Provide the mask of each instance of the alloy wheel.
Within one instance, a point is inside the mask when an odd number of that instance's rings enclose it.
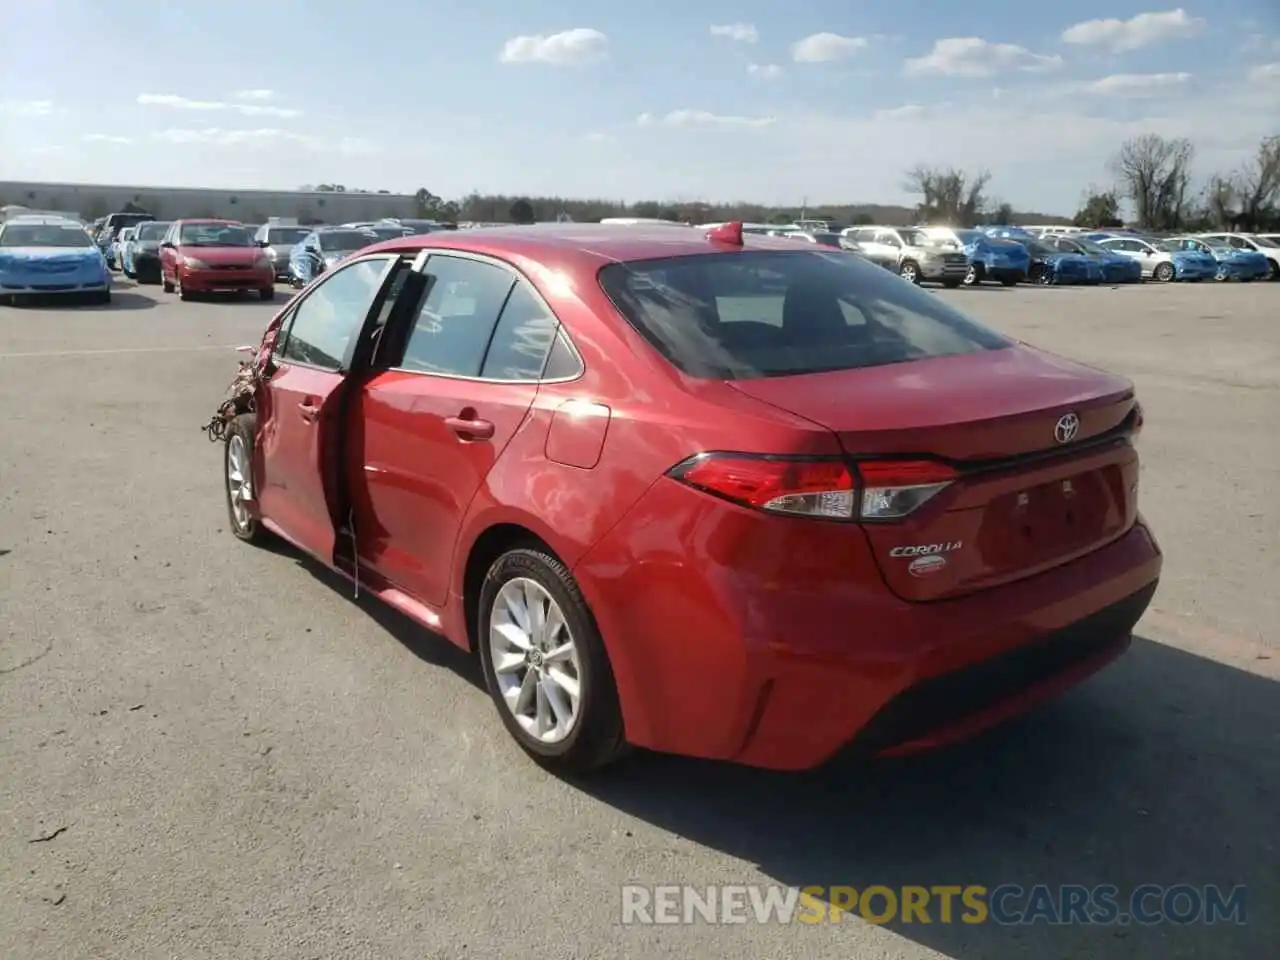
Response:
[[[544,744],[560,743],[573,732],[581,712],[583,676],[578,647],[559,604],[539,582],[525,577],[514,577],[503,584],[493,602],[489,620],[489,640],[492,669],[501,699],[521,729],[532,738]]]
[[[228,495],[231,506],[233,520],[241,531],[247,529],[250,519],[248,504],[252,498],[251,467],[247,445],[241,436],[234,434],[228,438],[226,466]]]

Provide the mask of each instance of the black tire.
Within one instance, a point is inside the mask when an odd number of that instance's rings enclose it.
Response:
[[[1173,264],[1165,262],[1158,264],[1153,271],[1153,279],[1158,282],[1165,283],[1173,280],[1176,272]]]
[[[231,533],[240,540],[250,543],[259,543],[267,538],[267,532],[258,519],[251,513],[243,523],[238,520],[233,506],[229,471],[233,439],[242,444],[247,453],[248,461],[252,465],[254,454],[254,440],[256,432],[256,416],[250,412],[234,417],[228,427],[223,447],[223,465],[224,495]],[[256,479],[251,476],[251,490],[255,496],[256,503]]]
[[[1269,274],[1267,279],[1273,282],[1280,281],[1280,261],[1273,260],[1269,260]]]
[[[511,549],[496,560],[487,573],[479,593],[476,621],[476,640],[487,688],[505,727],[522,749],[539,765],[558,774],[581,774],[602,768],[627,753],[620,705],[611,666],[594,618],[568,568],[543,548],[533,546]],[[550,745],[534,739],[521,728],[501,695],[495,675],[488,626],[494,602],[502,586],[515,577],[529,578],[543,587],[561,608],[566,624],[577,646],[581,670],[581,701],[575,727],[563,740]]]
[[[1053,276],[1048,267],[1042,265],[1038,265],[1032,269],[1029,279],[1034,283],[1038,285],[1051,285],[1053,281]]]
[[[173,293],[175,289],[174,283],[165,278],[162,272],[161,277],[161,283],[163,292],[168,293]]]
[[[263,301],[271,301],[275,299],[276,293],[274,286],[269,288],[261,288],[259,291],[260,299]]]
[[[90,302],[96,305],[110,305],[112,298],[111,290],[108,289],[91,294]]]
[[[969,286],[975,286],[981,284],[985,277],[985,268],[980,264],[974,263],[969,265],[966,275],[963,280],[964,285]]]
[[[174,285],[177,293],[181,301],[189,301],[192,299],[193,295],[185,286],[181,284],[179,277],[176,273]]]
[[[944,287],[950,289],[955,289],[960,287],[964,279],[965,278],[944,278],[941,282]]]
[[[1003,286],[1012,287],[1016,286],[1019,281],[1016,277],[1002,277],[1000,281]]]
[[[918,264],[912,260],[905,260],[900,265],[898,270],[899,276],[917,285],[921,283],[920,269]]]

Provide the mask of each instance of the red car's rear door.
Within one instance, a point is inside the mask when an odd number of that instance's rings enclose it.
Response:
[[[397,312],[386,337],[387,361],[352,397],[349,432],[352,505],[363,563],[423,603],[442,604],[447,597],[455,546],[467,508],[507,445],[526,421],[558,322],[530,286],[504,265],[476,257],[435,252],[418,268],[426,272],[426,292],[417,308]]]
[[[351,357],[396,256],[384,255],[361,259],[336,270],[292,304],[277,337],[264,388],[259,393],[257,434],[259,506],[262,517],[293,542],[327,564],[334,560],[339,492],[337,486],[341,412]]]

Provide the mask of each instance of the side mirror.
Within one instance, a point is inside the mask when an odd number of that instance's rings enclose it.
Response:
[[[175,244],[169,241],[165,241],[160,244],[160,249],[175,249]]]
[[[265,239],[255,241],[257,246],[261,248],[268,248],[270,245],[270,240]]]

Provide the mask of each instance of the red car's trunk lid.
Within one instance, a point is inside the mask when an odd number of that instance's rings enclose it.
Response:
[[[1126,434],[1135,406],[1131,384],[1123,378],[1018,344],[1006,349],[857,370],[792,377],[732,381],[734,389],[823,425],[835,433],[852,458],[943,458],[960,472],[957,480],[902,521],[862,524],[872,551],[889,588],[903,599],[922,601],[952,597],[1030,576],[1099,548],[1123,534],[1135,521],[1138,460]]]

